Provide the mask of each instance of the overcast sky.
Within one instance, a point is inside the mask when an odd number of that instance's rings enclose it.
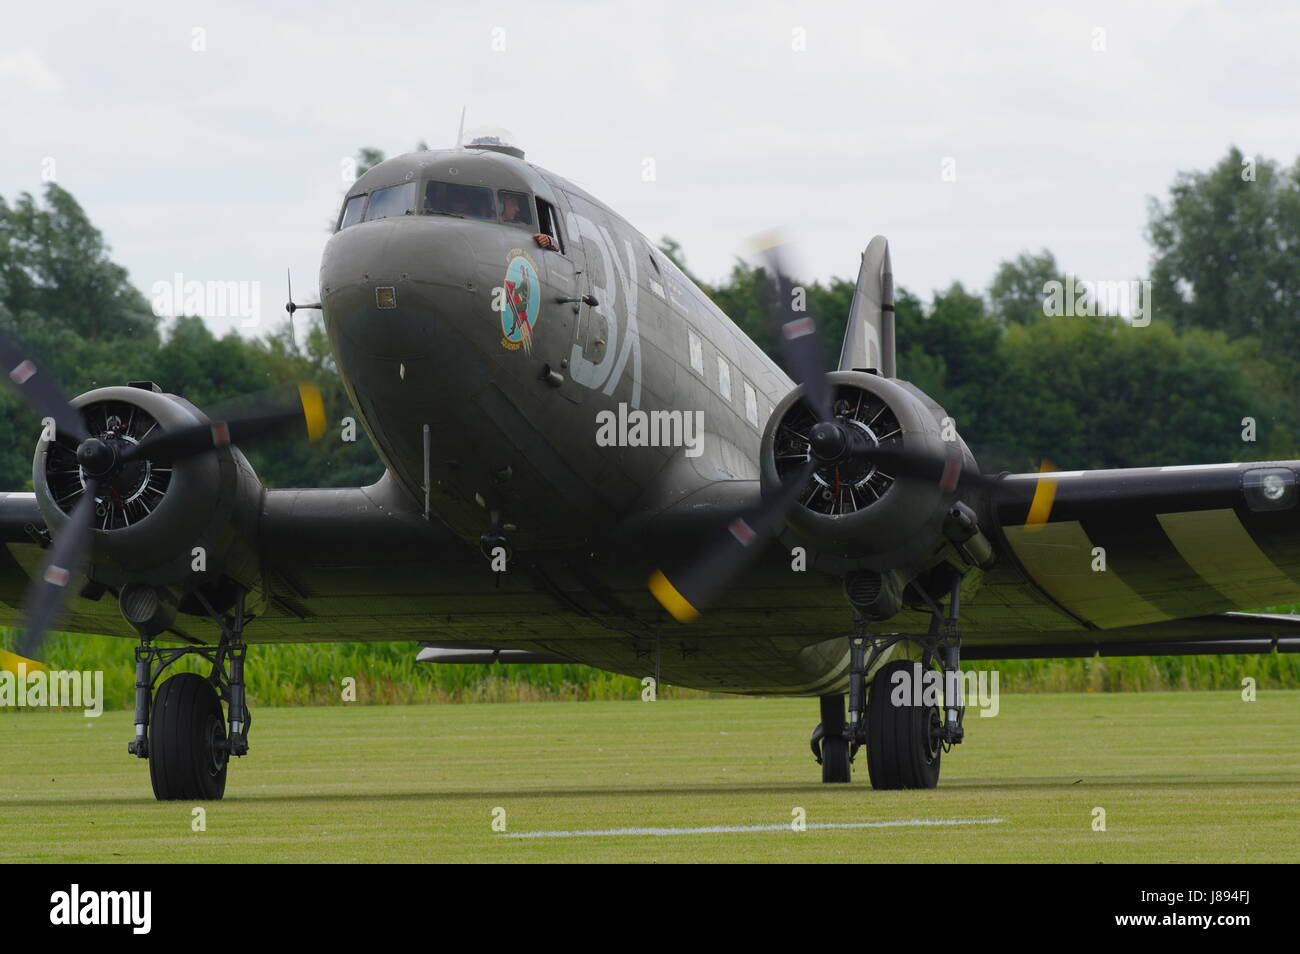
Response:
[[[1027,249],[1050,248],[1063,266],[1096,281],[1146,276],[1146,197],[1163,196],[1178,170],[1206,169],[1236,143],[1245,153],[1293,162],[1300,151],[1300,3],[953,3],[553,2],[277,3],[275,13],[239,2],[107,4],[65,1],[8,5],[0,38],[0,193],[38,192],[47,169],[80,200],[142,292],[180,272],[187,280],[262,282],[264,328],[283,314],[285,268],[292,267],[299,301],[314,295],[319,257],[343,192],[342,161],[367,144],[397,155],[423,139],[433,146],[453,145],[462,105],[467,127],[504,126],[537,163],[581,184],[654,240],[667,233],[682,242],[690,267],[707,280],[721,278],[751,236],[777,225],[799,242],[799,260],[809,277],[855,276],[859,252],[876,232],[890,237],[896,281],[923,296],[956,280],[983,290],[999,262]],[[654,181],[644,181],[645,159],[654,159]]]

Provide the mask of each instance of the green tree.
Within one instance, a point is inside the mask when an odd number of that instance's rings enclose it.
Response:
[[[147,379],[207,410],[247,395],[308,380],[321,387],[331,425],[353,413],[335,368],[320,319],[315,316],[299,347],[288,321],[261,340],[249,340],[231,332],[217,339],[200,317],[179,317],[159,336],[159,322],[142,294],[128,283],[125,270],[110,260],[107,246],[71,194],[54,185],[47,187],[43,205],[22,194],[11,206],[0,197],[0,321],[22,341],[44,373],[51,374],[70,396],[98,387]],[[249,457],[267,486],[335,486],[369,484],[382,473],[382,466],[364,430],[358,429],[355,442],[341,441],[339,428],[331,426],[321,443],[311,444],[297,434],[249,450]],[[30,487],[33,449],[41,427],[37,416],[6,387],[0,392],[0,489]]]
[[[1168,320],[1178,329],[1196,327],[1222,331],[1232,338],[1256,335],[1269,347],[1293,359],[1300,355],[1300,162],[1285,170],[1266,158],[1248,159],[1235,146],[1209,171],[1179,173],[1165,203],[1150,199],[1147,235],[1153,248],[1152,287],[1155,320]]]
[[[125,269],[112,262],[101,232],[93,226],[73,196],[57,184],[48,183],[41,203],[23,192],[12,206],[0,196],[0,302],[4,319],[20,331],[36,328],[64,331],[94,341],[125,337],[138,341],[156,341],[158,321],[143,294],[130,283]]]
[[[356,158],[358,178],[385,160],[386,157],[384,151],[371,147],[363,147],[358,150]]]
[[[989,288],[988,294],[990,314],[1004,325],[1030,323],[1043,314],[1044,288],[1049,281],[1065,282],[1066,277],[1060,270],[1052,253],[1044,248],[1037,254],[1023,252],[1014,260],[1001,263]]]
[[[1090,318],[1046,318],[1008,330],[1002,351],[1005,397],[1014,398],[1003,413],[987,419],[977,438],[1002,450],[1006,464],[1033,462],[1045,457],[1062,469],[1130,467],[1257,459],[1261,446],[1242,442],[1241,419],[1250,415],[1266,422],[1277,418],[1278,396],[1250,370],[1262,362],[1252,343],[1231,342],[1222,334],[1195,329],[1180,335],[1165,324],[1137,329],[1118,317]],[[1287,435],[1274,431],[1260,434],[1262,440],[1281,446]]]

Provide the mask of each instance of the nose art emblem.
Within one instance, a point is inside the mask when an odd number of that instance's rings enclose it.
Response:
[[[496,298],[499,307],[502,330],[502,345],[505,349],[530,351],[540,311],[540,284],[535,264],[520,248],[511,251],[501,292]]]

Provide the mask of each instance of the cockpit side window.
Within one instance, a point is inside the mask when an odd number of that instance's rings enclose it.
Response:
[[[400,216],[414,213],[415,207],[416,183],[411,182],[379,190],[372,193],[365,215],[365,222],[387,217]]]
[[[444,214],[462,217],[495,221],[497,217],[492,192],[489,188],[433,181],[426,182],[423,210],[424,214]]]
[[[533,222],[531,207],[528,195],[524,193],[500,190],[498,195],[500,218],[503,223],[520,225],[531,229]]]
[[[348,198],[343,209],[339,226],[340,230],[355,224],[361,220],[366,198],[365,194]]]
[[[559,227],[558,216],[553,206],[539,197],[537,201],[538,215],[538,226],[541,233],[549,236],[555,244],[555,248],[563,254],[564,246]]]

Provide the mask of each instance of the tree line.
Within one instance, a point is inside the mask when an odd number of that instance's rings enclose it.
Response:
[[[1151,247],[1149,324],[1141,327],[1116,314],[1073,317],[1045,313],[1046,287],[1075,280],[1047,250],[1023,253],[999,266],[986,289],[968,289],[957,283],[925,300],[901,287],[896,294],[898,372],[940,400],[987,471],[1031,469],[1044,459],[1066,469],[1298,457],[1297,361],[1300,352],[1300,161],[1288,167],[1232,149],[1212,169],[1178,174],[1164,200],[1150,200],[1146,237]],[[109,384],[148,379],[206,409],[252,392],[311,379],[322,388],[333,420],[352,414],[317,315],[297,339],[288,319],[262,337],[215,336],[200,317],[160,320],[70,192],[49,182],[39,200],[26,192],[0,204],[0,321],[27,343],[70,394]],[[355,442],[284,440],[249,454],[268,487],[361,485],[377,478],[383,466],[360,428]],[[695,281],[754,340],[780,360],[768,320],[774,290],[763,270],[738,260],[723,281]],[[32,453],[40,422],[6,389],[0,392],[0,489],[30,486]],[[836,361],[856,277],[806,284],[806,304],[826,336],[828,364]],[[677,242],[664,237],[660,247],[685,270],[687,260]],[[358,153],[359,172],[383,158],[378,149]]]
[[[1234,146],[1211,170],[1179,173],[1164,200],[1150,199],[1146,234],[1152,253],[1149,276],[1109,276],[1119,281],[1149,282],[1149,312],[1142,321],[1128,321],[1108,302],[1092,302],[1104,313],[1080,318],[1049,308],[1054,292],[1083,281],[1060,266],[1050,250],[1023,253],[999,266],[986,290],[974,290],[955,283],[925,300],[901,287],[896,293],[897,371],[942,403],[986,471],[1035,469],[1042,459],[1068,470],[1300,457],[1300,404],[1296,400],[1300,362],[1300,159],[1288,169],[1271,160],[1246,157]],[[761,269],[738,259],[724,282],[710,285],[693,276],[717,304],[770,354],[781,360],[769,319],[774,287]],[[806,307],[824,333],[827,366],[835,367],[855,285],[856,276],[804,285]],[[687,264],[679,244],[665,236],[659,247],[683,269]]]

